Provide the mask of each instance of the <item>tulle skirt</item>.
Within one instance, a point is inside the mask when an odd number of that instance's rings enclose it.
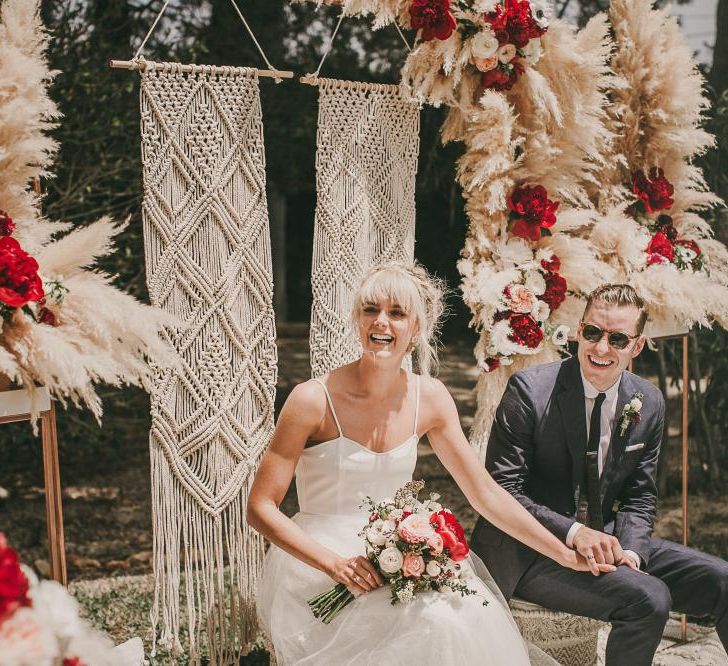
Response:
[[[360,596],[345,608],[327,626],[313,616],[307,600],[331,588],[335,584],[328,576],[296,559],[275,546],[271,546],[267,554],[258,590],[258,608],[260,623],[270,642],[279,666],[310,664],[338,666],[396,664],[400,665],[465,666],[472,664],[499,666],[524,666],[534,663],[555,663],[542,653],[536,659],[522,638],[503,598],[481,561],[472,557],[463,563],[470,587],[479,594],[463,597],[455,592],[429,592],[417,594],[411,603],[392,605],[390,588],[386,586]],[[298,513],[293,519],[308,535],[342,556],[348,557],[363,553],[363,542],[357,535],[363,524],[362,516],[326,516]]]

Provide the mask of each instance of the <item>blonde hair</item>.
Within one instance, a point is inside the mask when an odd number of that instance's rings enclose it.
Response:
[[[351,314],[353,328],[357,331],[362,308],[365,304],[386,300],[394,301],[409,315],[413,315],[417,325],[417,332],[412,339],[414,346],[413,352],[419,372],[424,375],[435,374],[438,366],[437,337],[445,311],[446,282],[432,275],[419,262],[409,263],[392,262],[373,266],[364,276],[359,288],[355,294]]]
[[[645,302],[637,293],[633,287],[627,284],[604,284],[594,289],[588,296],[582,320],[587,315],[592,304],[597,301],[610,305],[623,306],[633,306],[637,308],[639,312],[636,324],[636,332],[638,335],[642,333],[648,318],[648,314]]]

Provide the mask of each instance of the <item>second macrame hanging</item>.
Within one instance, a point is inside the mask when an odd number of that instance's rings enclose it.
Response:
[[[144,187],[143,217],[148,287],[152,303],[179,318],[180,328],[169,337],[181,360],[178,369],[159,374],[152,395],[152,427],[150,435],[155,586],[152,620],[165,648],[179,651],[181,635],[188,633],[190,660],[200,661],[205,636],[207,656],[211,664],[237,663],[239,653],[257,637],[254,591],[263,553],[263,539],[245,523],[246,501],[255,470],[272,432],[277,365],[272,297],[272,273],[261,112],[257,73],[252,69],[143,62],[141,94],[141,123]]]
[[[316,167],[317,201],[315,219],[312,277],[313,300],[310,335],[312,376],[319,376],[358,357],[360,350],[350,323],[350,313],[354,292],[364,272],[374,264],[387,261],[413,262],[415,227],[415,182],[419,145],[419,110],[401,91],[399,86],[361,83],[320,78],[314,80],[319,88],[319,106]]]

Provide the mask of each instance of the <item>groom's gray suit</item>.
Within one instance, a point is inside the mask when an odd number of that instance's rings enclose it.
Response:
[[[651,537],[656,508],[655,474],[664,424],[664,403],[661,393],[650,383],[626,371],[620,381],[614,425],[600,484],[601,508],[605,532],[615,535],[623,549],[637,553],[648,576],[622,565],[613,573],[596,576],[563,568],[500,531],[481,517],[471,539],[471,548],[482,558],[507,599],[515,595],[543,606],[612,622],[612,630],[607,647],[607,665],[649,666],[671,608],[694,615],[711,615],[717,622],[717,629],[724,646],[728,646],[728,563],[680,545]],[[524,507],[563,542],[574,522],[580,494],[584,492],[587,433],[584,387],[577,357],[563,361],[530,367],[512,375],[499,406],[488,443],[486,467],[496,481],[514,495]],[[643,393],[641,417],[622,434],[619,423],[623,407],[637,393]]]

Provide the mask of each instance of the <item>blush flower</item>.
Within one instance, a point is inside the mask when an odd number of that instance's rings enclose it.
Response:
[[[438,555],[443,552],[444,544],[442,537],[437,533],[433,531],[433,533],[428,539],[426,543],[429,548],[433,554]]]
[[[536,296],[528,287],[518,284],[513,284],[506,287],[505,293],[509,309],[516,313],[526,314],[532,312],[536,303]]]
[[[401,521],[397,530],[401,538],[410,543],[424,543],[433,535],[433,530],[426,516],[414,513],[408,516]]]
[[[405,577],[418,578],[425,572],[425,564],[421,555],[410,552],[404,556],[402,567],[402,572]]]

